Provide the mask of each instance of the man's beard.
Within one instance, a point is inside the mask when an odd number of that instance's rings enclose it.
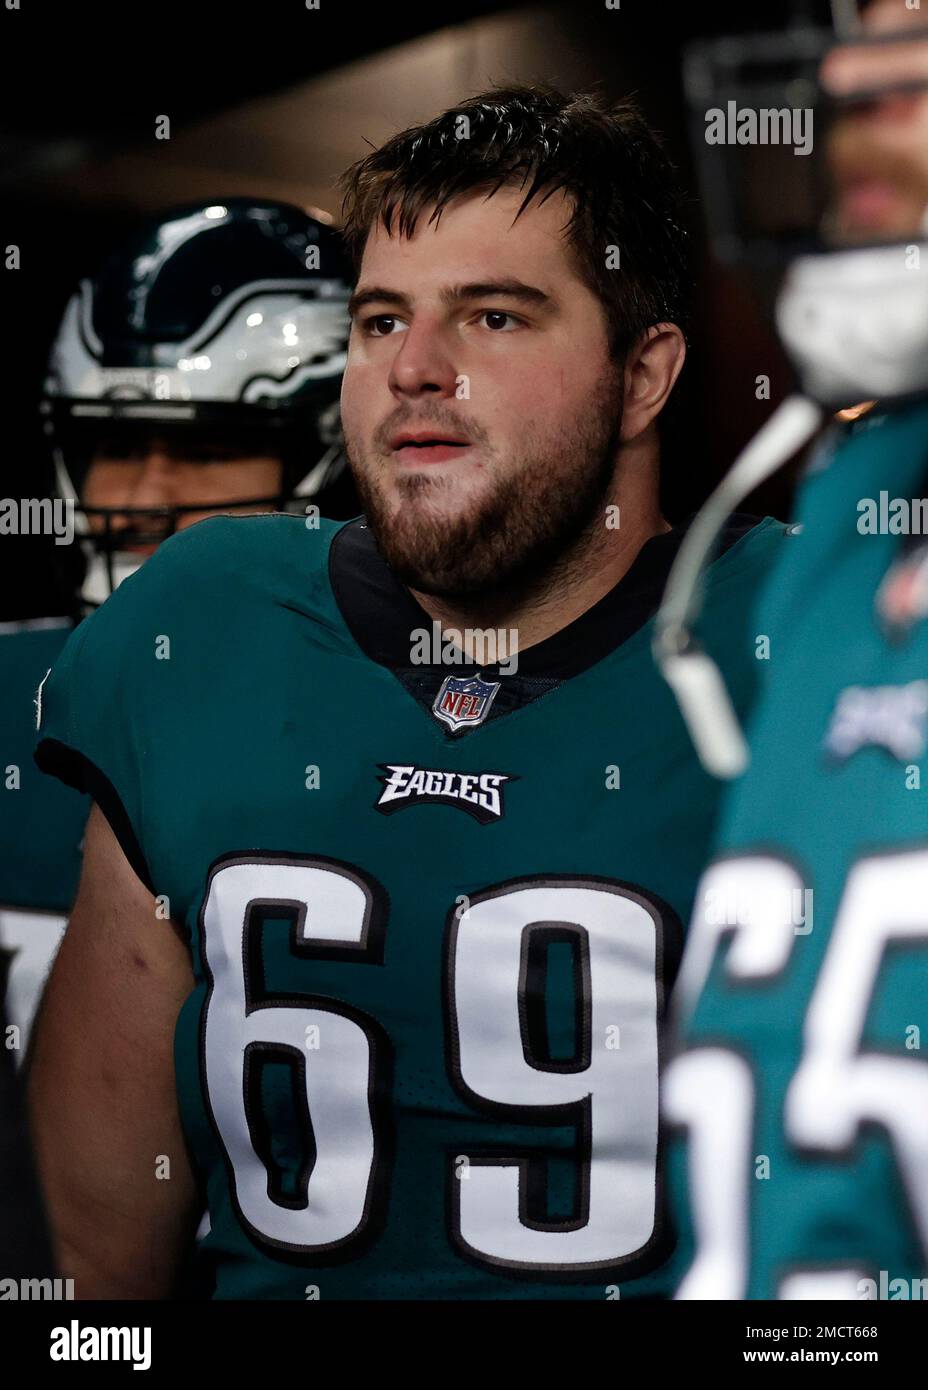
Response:
[[[454,479],[426,472],[395,475],[401,505],[395,510],[376,473],[358,467],[348,442],[348,456],[367,521],[382,555],[400,580],[414,590],[449,599],[534,588],[564,562],[595,523],[605,526],[604,503],[614,476],[622,416],[622,370],[613,363],[579,411],[554,434],[541,438],[528,423],[520,450],[490,492],[479,500],[463,499],[459,514],[436,513],[429,508],[428,497],[454,485]],[[481,434],[465,417],[453,417],[474,444],[482,443]],[[444,422],[417,415],[417,423],[450,424],[447,416]]]

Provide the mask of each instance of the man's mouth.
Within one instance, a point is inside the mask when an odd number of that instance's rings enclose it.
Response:
[[[404,464],[422,465],[428,463],[439,463],[461,457],[470,446],[470,440],[436,431],[432,433],[407,431],[398,433],[391,442],[391,449],[394,457]]]
[[[884,179],[869,178],[847,183],[840,193],[840,214],[842,222],[850,228],[860,231],[872,230],[877,231],[892,226],[900,208],[900,191],[894,183]]]

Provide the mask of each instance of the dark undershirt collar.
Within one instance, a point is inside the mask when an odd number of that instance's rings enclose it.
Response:
[[[543,676],[559,680],[569,678],[592,666],[638,631],[654,614],[661,599],[669,570],[692,518],[646,541],[624,576],[602,598],[564,628],[517,654],[521,676]],[[363,517],[346,524],[333,538],[329,563],[330,580],[339,609],[355,641],[370,659],[395,671],[411,666],[411,633],[418,628],[431,632],[432,619],[393,573],[381,555]],[[722,535],[718,553],[723,553],[757,524],[758,518],[737,514],[731,517]],[[478,668],[489,678],[495,677],[496,666]],[[473,662],[458,669],[478,669]]]

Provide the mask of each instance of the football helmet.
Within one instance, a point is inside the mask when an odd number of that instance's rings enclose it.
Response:
[[[738,775],[747,764],[748,750],[719,670],[692,634],[701,606],[702,578],[728,514],[813,438],[830,412],[923,395],[928,389],[928,183],[919,126],[910,123],[913,147],[886,146],[878,115],[890,111],[924,111],[928,90],[928,24],[916,13],[876,0],[870,11],[853,0],[831,0],[833,26],[821,32],[799,23],[785,34],[726,39],[693,49],[686,63],[686,83],[714,248],[721,261],[749,267],[764,280],[777,271],[776,321],[781,340],[796,369],[800,389],[782,403],[735,463],[692,523],[675,559],[654,628],[654,655],[674,693],[706,769],[724,778]],[[890,180],[904,196],[886,197]]]
[[[75,499],[75,523],[88,562],[82,597],[87,607],[99,604],[141,561],[138,547],[156,545],[178,528],[186,514],[224,508],[215,502],[154,507],[88,506],[82,491],[91,460],[103,442],[114,457],[155,435],[179,453],[207,460],[210,442],[225,441],[248,453],[281,458],[281,485],[275,494],[234,500],[235,509],[303,511],[314,498],[322,511],[349,516],[356,511],[342,444],[338,400],[347,351],[351,273],[338,231],[293,205],[250,198],[226,198],[177,208],[144,224],[69,300],[51,352],[41,405],[61,496]]]

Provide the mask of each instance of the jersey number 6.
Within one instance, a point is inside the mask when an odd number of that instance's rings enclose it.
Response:
[[[447,1067],[453,1087],[472,1108],[505,1123],[576,1126],[578,1169],[573,1213],[552,1221],[539,1206],[544,1161],[540,1156],[489,1149],[466,1153],[466,1180],[452,1176],[452,1240],[470,1259],[519,1271],[578,1271],[639,1263],[655,1244],[657,1223],[658,1045],[665,908],[639,889],[610,880],[554,877],[510,881],[471,897],[466,910],[449,912],[443,963]],[[319,858],[225,858],[212,872],[201,916],[203,957],[209,985],[201,1023],[203,1077],[211,1116],[226,1157],[234,1202],[245,1228],[257,1242],[299,1258],[345,1257],[366,1233],[387,1180],[389,1042],[379,1021],[334,997],[256,995],[262,920],[290,916],[292,952],[299,958],[378,964],[387,927],[376,924],[377,885],[355,867]],[[267,1060],[294,1062],[309,1158],[295,1190],[283,1191],[259,1151],[260,1071]],[[576,1047],[573,1057],[554,1059],[533,1045],[532,1017],[544,1006],[544,952],[553,940],[570,943],[574,963]]]

